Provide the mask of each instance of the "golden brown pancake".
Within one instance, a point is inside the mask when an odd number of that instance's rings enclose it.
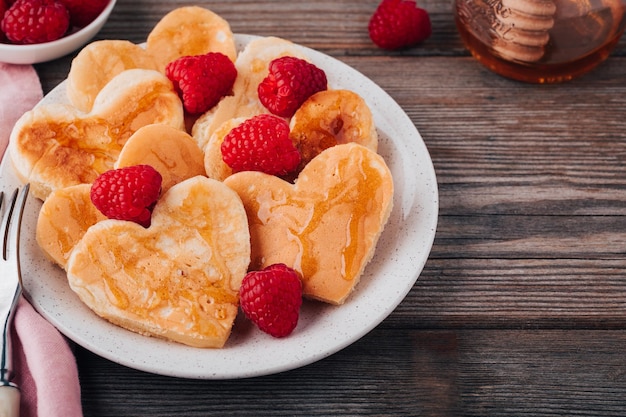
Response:
[[[158,70],[157,60],[141,47],[126,40],[99,40],[86,45],[73,60],[67,79],[66,90],[70,103],[78,109],[84,112],[91,111],[95,99],[98,94],[110,80],[123,71],[137,68]]]
[[[114,77],[97,96],[91,113],[82,113],[71,106],[58,104],[41,105],[26,113],[16,123],[10,138],[9,153],[17,174],[23,182],[31,182],[31,192],[36,198],[45,199],[51,191],[77,184],[93,182],[99,174],[112,168],[124,144],[135,131],[148,124],[166,124],[181,129],[185,128],[182,104],[171,83],[165,76],[154,70],[132,69],[123,72]]]
[[[251,269],[257,270],[275,263],[283,263],[300,272],[303,278],[303,291],[305,296],[334,304],[342,304],[357,284],[366,265],[373,255],[377,241],[389,217],[393,202],[393,183],[391,174],[382,157],[364,146],[352,142],[328,148],[312,160],[302,171],[294,184],[264,173],[247,171],[232,174],[223,182],[238,193],[242,200],[247,212],[251,238]]]
[[[120,168],[142,164],[149,165],[156,169],[162,176],[162,192],[165,192],[174,185],[187,179],[199,175],[205,175],[204,162],[204,154],[190,135],[183,131],[164,124],[151,124],[138,129],[127,141],[121,151],[113,168]]]
[[[83,236],[89,227],[107,218],[93,205],[90,199],[91,184],[81,184],[53,191],[43,204],[39,214],[36,231],[36,239],[43,252],[53,261],[64,269],[71,252],[76,244]]]
[[[101,221],[89,229],[73,250],[67,265],[69,284],[83,302],[97,314],[117,325],[142,334],[164,338],[192,346],[221,348],[228,338],[238,310],[238,292],[250,260],[250,240],[245,210],[237,194],[220,182],[204,177],[195,177],[172,187],[158,202],[153,212],[151,226],[147,229],[135,223],[117,220]]]
[[[160,70],[164,70],[167,64],[183,56],[200,55],[210,52],[220,52],[227,56],[234,62],[236,57],[236,47],[229,23],[220,16],[205,8],[194,6],[176,8],[166,15],[157,23],[148,36],[146,50],[157,59]]]
[[[290,123],[290,136],[301,155],[300,169],[323,150],[335,145],[351,142],[357,143],[376,151],[378,146],[378,136],[371,112],[363,98],[356,93],[349,90],[324,90],[313,95],[303,103],[293,116]]]

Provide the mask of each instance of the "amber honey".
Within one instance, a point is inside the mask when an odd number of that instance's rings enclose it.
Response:
[[[461,38],[468,49],[477,60],[496,73],[509,78],[532,83],[553,83],[567,81],[586,73],[594,68],[608,57],[623,33],[626,22],[626,0],[457,0],[455,12],[456,22]]]

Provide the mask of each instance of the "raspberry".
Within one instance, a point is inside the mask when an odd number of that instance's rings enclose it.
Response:
[[[295,57],[287,56],[272,60],[269,65],[269,75],[258,85],[258,95],[262,104],[275,115],[283,117],[291,117],[304,101],[317,92],[327,89],[327,78],[325,72],[311,63]]]
[[[128,167],[107,171],[100,175],[92,185],[90,197],[96,208],[109,218],[113,219],[133,221],[145,227],[149,227],[151,220],[151,214],[161,190],[162,177],[159,172],[149,165],[136,165]]]
[[[81,27],[87,26],[90,23],[102,12],[110,0],[60,0],[66,7],[70,14],[70,22],[72,26]]]
[[[224,54],[217,52],[210,52],[204,55],[182,57],[168,64],[166,68],[166,75],[171,80],[182,99],[185,110],[191,114],[200,114],[206,112],[218,103],[222,97],[230,93],[237,75],[237,71],[233,62]]]
[[[261,271],[254,271],[249,273],[244,277],[240,290],[240,303],[245,315],[263,331],[277,338],[284,337],[290,334],[296,326],[298,321],[300,308],[302,303],[302,285],[297,272],[283,264],[275,264],[269,266]]]
[[[69,13],[65,6],[61,3],[55,0],[17,0],[5,13],[4,18],[0,24],[0,28],[5,34],[8,40],[16,44],[31,44],[49,42],[61,38],[67,31],[69,27]]]
[[[289,136],[289,124],[283,119],[270,114],[261,114],[246,120],[231,130],[225,137],[221,146],[223,161],[236,172],[248,170],[264,172],[268,174],[281,176],[286,175],[295,170],[300,162],[300,154]]]
[[[426,10],[418,7],[415,1],[405,0],[383,0],[380,4],[371,18],[368,26],[370,39],[378,46],[385,49],[397,49],[414,45],[423,41],[430,37],[432,30],[430,18]]]

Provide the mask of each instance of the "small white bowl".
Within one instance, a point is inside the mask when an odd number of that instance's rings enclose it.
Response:
[[[107,20],[111,12],[115,5],[116,0],[111,0],[105,8],[95,20],[85,27],[75,32],[54,41],[39,44],[19,45],[0,43],[0,62],[15,64],[34,64],[54,60],[70,53],[80,48],[92,39],[100,30]]]

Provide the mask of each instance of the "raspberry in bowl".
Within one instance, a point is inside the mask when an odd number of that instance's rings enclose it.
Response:
[[[54,60],[70,53],[80,48],[94,37],[106,22],[117,0],[0,0],[0,62],[12,64],[34,64]],[[28,27],[23,23],[27,20],[27,14],[36,14],[40,26]]]

